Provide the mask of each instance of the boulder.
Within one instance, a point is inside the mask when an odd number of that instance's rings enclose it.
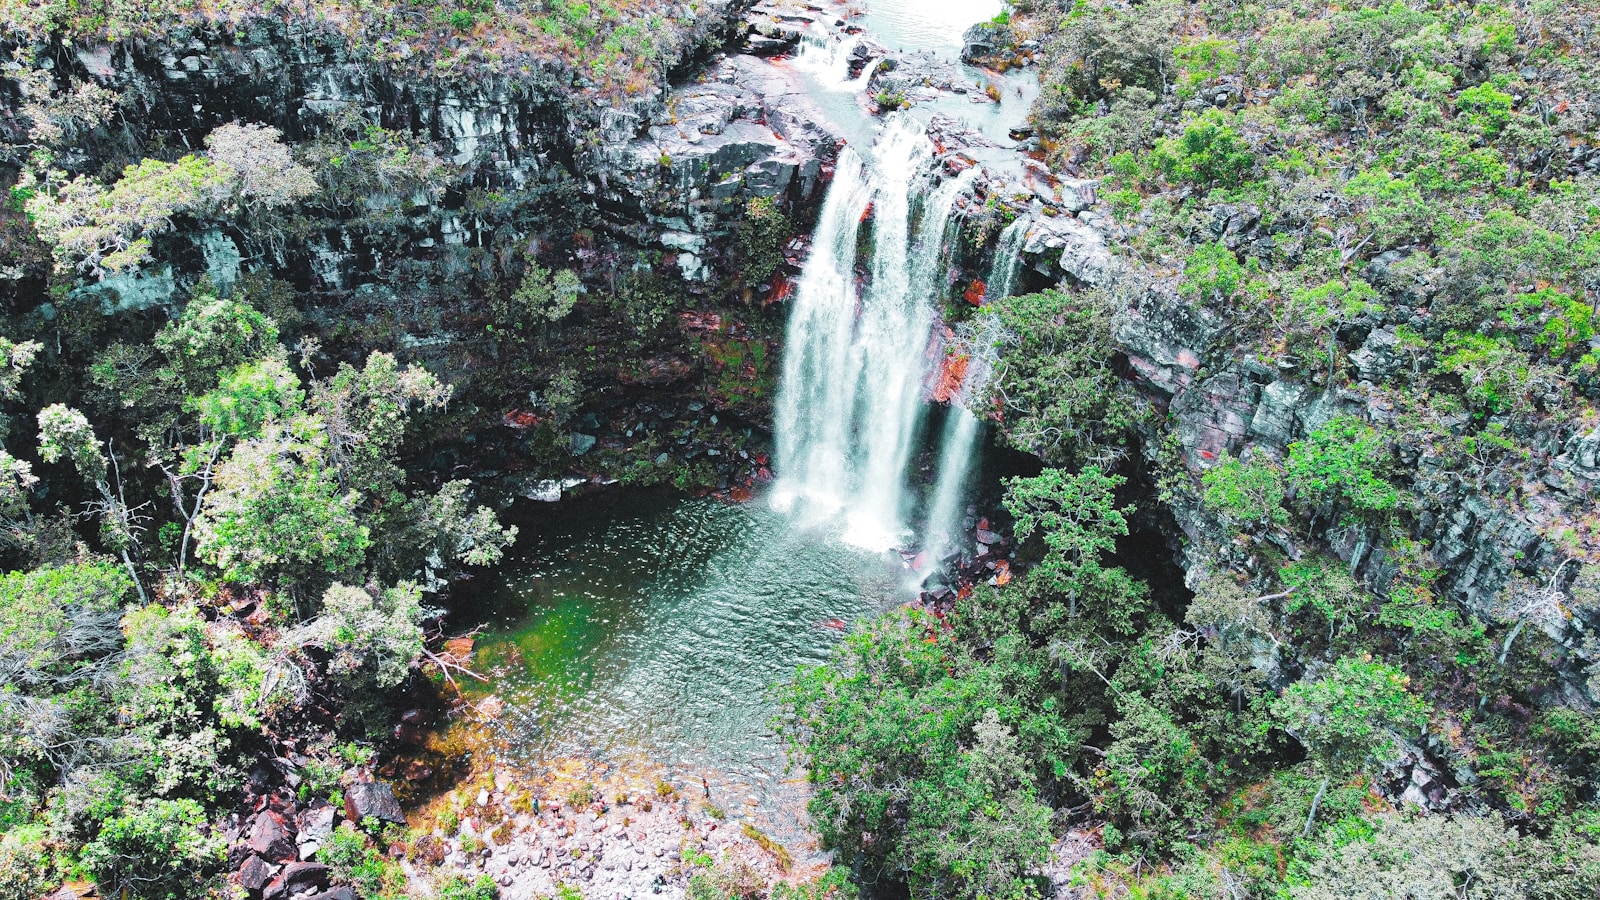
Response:
[[[333,832],[336,809],[330,805],[325,805],[304,811],[298,818],[299,833],[298,842],[323,841]]]
[[[277,878],[283,888],[283,895],[290,898],[297,894],[306,894],[307,890],[321,890],[328,886],[328,867],[319,863],[290,863]]]
[[[1009,26],[992,22],[985,22],[972,25],[962,36],[963,48],[961,52],[961,58],[963,62],[971,63],[1012,50],[1016,45],[1015,38]]]
[[[356,823],[368,818],[372,818],[404,825],[404,815],[391,787],[386,783],[378,782],[352,784],[345,792],[345,813],[347,818]]]
[[[252,829],[248,843],[251,850],[268,861],[280,861],[293,859],[297,856],[296,843],[292,833],[285,819],[280,815],[271,811],[267,811],[258,816]]]
[[[238,884],[247,891],[254,893],[261,891],[270,881],[278,868],[264,860],[259,856],[252,854],[239,868],[237,874]]]
[[[354,889],[347,886],[341,886],[330,890],[312,895],[305,900],[360,900]]]

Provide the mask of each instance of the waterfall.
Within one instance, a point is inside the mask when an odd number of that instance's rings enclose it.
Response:
[[[775,411],[775,462],[781,480],[776,497],[784,505],[801,493],[812,502],[842,506],[847,489],[848,429],[854,426],[854,377],[860,366],[854,346],[854,312],[858,303],[854,270],[860,223],[873,196],[864,159],[848,145],[841,153],[813,238],[812,249],[795,294]]]
[[[937,477],[924,528],[925,546],[936,551],[941,550],[959,537],[965,497],[982,435],[982,422],[973,409],[981,405],[992,378],[1004,329],[996,315],[981,314],[963,325],[944,352],[965,357],[964,370],[960,386],[950,398],[938,464]]]
[[[870,85],[871,79],[884,60],[880,57],[865,65],[857,78],[847,84],[847,89],[853,92],[865,91]]]
[[[1028,218],[1018,218],[1003,230],[998,240],[985,295],[986,299],[1002,299],[1011,295],[1022,266],[1022,250],[1026,242],[1029,222]]]
[[[864,85],[855,85],[849,75],[851,56],[861,40],[855,36],[834,36],[809,32],[802,36],[800,48],[794,59],[795,67],[814,75],[824,87],[834,90],[858,89]]]
[[[965,327],[948,351],[966,356],[965,372],[957,396],[952,397],[943,435],[936,482],[924,531],[927,547],[940,549],[958,536],[961,508],[981,434],[981,422],[968,406],[979,401],[992,373],[999,322],[992,316],[980,316]],[[1022,252],[1028,232],[1029,219],[1019,218],[1006,227],[1000,235],[985,292],[985,299],[998,300],[1011,296],[1022,267]]]
[[[980,420],[961,403],[951,402],[942,438],[942,447],[938,464],[938,474],[924,531],[924,546],[937,552],[947,546],[961,534],[960,521],[964,512],[962,505],[981,428]]]
[[[915,229],[917,190],[932,166],[932,145],[913,118],[895,117],[876,147],[872,172],[852,149],[844,150],[819,221],[812,251],[795,296],[775,417],[778,487],[774,498],[782,507],[800,500],[826,514],[845,512],[845,539],[861,546],[886,548],[904,540],[908,469],[924,407],[922,394],[936,296],[942,291],[946,241],[956,200],[973,176],[950,179],[924,199]],[[863,297],[857,293],[854,273],[859,227],[871,204],[870,283]]]

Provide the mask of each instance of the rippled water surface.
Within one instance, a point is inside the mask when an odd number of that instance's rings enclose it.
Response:
[[[876,40],[891,49],[902,51],[934,50],[954,54],[960,50],[962,33],[973,24],[991,19],[1003,10],[1002,0],[866,0],[863,24]]]
[[[841,636],[840,625],[906,597],[898,557],[863,552],[837,541],[831,532],[798,528],[760,499],[742,506],[660,492],[621,492],[552,505],[521,524],[524,536],[479,598],[479,615],[488,626],[479,643],[479,664],[497,670],[494,691],[508,702],[500,726],[509,758],[532,764],[554,758],[645,759],[697,778],[705,770],[763,781],[782,773],[783,755],[766,723],[775,710],[766,692],[802,664],[821,662]]]

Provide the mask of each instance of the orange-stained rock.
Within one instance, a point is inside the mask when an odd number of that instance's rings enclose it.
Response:
[[[961,355],[946,355],[942,361],[939,377],[933,392],[933,398],[936,402],[947,403],[960,393],[970,362],[970,357],[962,353]]]

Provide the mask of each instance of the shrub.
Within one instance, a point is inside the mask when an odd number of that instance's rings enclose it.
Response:
[[[1247,464],[1236,458],[1230,458],[1203,474],[1204,503],[1222,516],[1239,524],[1257,524],[1284,525],[1287,521],[1287,513],[1283,508],[1284,482],[1282,469],[1270,462],[1256,457]]]
[[[97,837],[83,848],[80,861],[94,876],[103,895],[112,896],[124,891],[147,900],[180,900],[207,894],[212,877],[225,858],[225,847],[220,835],[202,833],[207,821],[203,808],[193,800],[149,800],[104,823]]]
[[[1181,289],[1185,295],[1198,298],[1203,302],[1223,302],[1233,297],[1244,284],[1246,271],[1232,252],[1220,242],[1199,245],[1189,256],[1185,263],[1185,280]]]
[[[53,885],[45,853],[37,841],[29,841],[16,834],[0,834],[0,900],[38,900]]]
[[[1242,136],[1227,123],[1227,115],[1213,109],[1188,125],[1178,139],[1162,139],[1157,141],[1153,159],[1156,167],[1174,181],[1187,182],[1206,189],[1227,186],[1237,186],[1246,180],[1255,166],[1255,154]]]
[[[793,231],[793,223],[772,198],[760,197],[748,200],[743,217],[733,228],[733,246],[740,270],[740,281],[748,286],[767,282],[783,263],[783,244]]]
[[[461,875],[451,875],[438,886],[438,900],[495,900],[499,895],[498,888],[492,876],[484,874],[471,881]]]
[[[1514,897],[1547,900],[1595,896],[1600,890],[1600,851],[1593,843],[1520,836],[1492,817],[1462,815],[1403,818],[1389,814],[1378,818],[1376,831],[1370,839],[1354,841],[1329,851],[1309,870],[1309,884],[1293,889],[1294,900],[1340,900],[1371,897],[1442,897],[1478,900]]]
[[[1526,407],[1532,372],[1528,357],[1503,338],[1478,334],[1450,332],[1442,342],[1446,352],[1438,362],[1437,371],[1459,378],[1469,408],[1488,414],[1504,413]]]
[[[1375,430],[1352,416],[1344,415],[1336,417],[1314,431],[1305,440],[1291,444],[1287,472],[1289,484],[1310,504],[1348,502],[1359,512],[1383,512],[1395,509],[1400,503],[1400,491],[1376,474],[1385,468],[1387,456],[1383,441]]]

